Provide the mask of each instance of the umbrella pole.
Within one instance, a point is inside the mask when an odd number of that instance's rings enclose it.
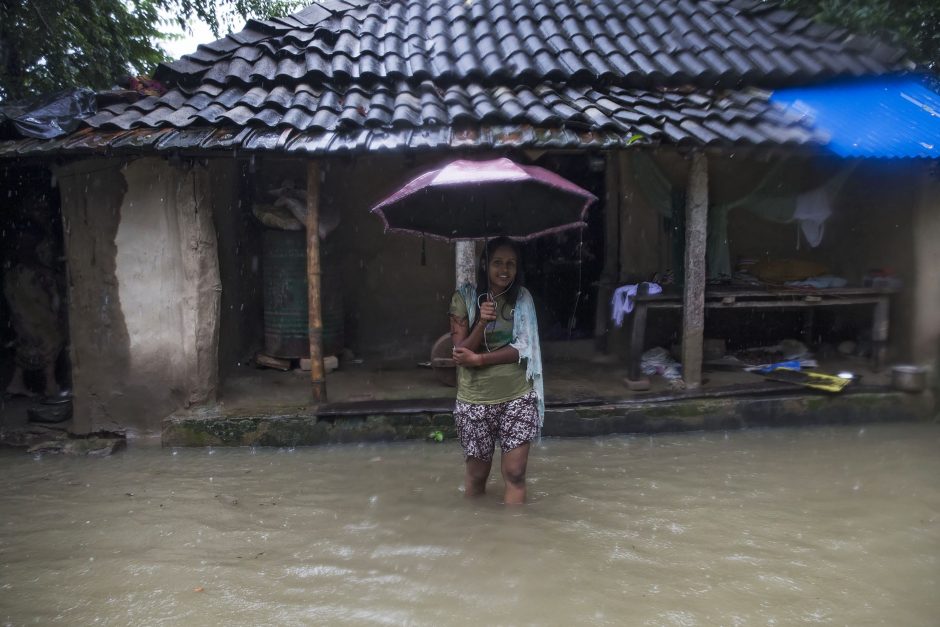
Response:
[[[326,388],[322,348],[321,272],[320,261],[319,216],[319,201],[320,173],[319,164],[315,161],[309,161],[307,168],[307,209],[306,222],[308,301],[308,331],[311,369],[310,370],[313,401],[326,402]]]
[[[484,283],[487,296],[490,292],[489,287],[489,270],[488,241],[487,214],[486,210],[487,206],[485,199],[483,202],[483,230],[484,234],[483,245],[483,256],[484,264],[483,269]]]

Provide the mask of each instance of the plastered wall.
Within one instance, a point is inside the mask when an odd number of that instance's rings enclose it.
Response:
[[[121,428],[144,432],[158,432],[161,419],[179,408],[211,399],[216,389],[219,298],[220,289],[216,240],[208,197],[210,187],[206,169],[202,166],[172,167],[164,159],[148,158],[122,164],[111,161],[91,160],[60,169],[59,175],[69,272],[70,314],[76,432]]]

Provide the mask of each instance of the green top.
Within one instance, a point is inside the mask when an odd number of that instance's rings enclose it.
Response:
[[[526,377],[526,365],[524,361],[505,364],[499,364],[474,368],[457,367],[457,399],[464,402],[478,404],[492,404],[504,402],[518,398],[532,390],[532,384]],[[494,351],[513,342],[513,320],[512,309],[505,301],[505,297],[499,297],[497,301],[497,321],[489,324],[485,334],[485,343],[479,347],[478,352]],[[460,293],[456,292],[452,298],[449,311],[450,315],[460,319],[468,319],[466,304]]]

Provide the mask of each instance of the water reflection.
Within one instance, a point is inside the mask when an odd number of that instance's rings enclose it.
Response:
[[[461,498],[462,465],[455,442],[284,449],[167,450],[138,448],[109,459],[30,458],[5,451],[0,482],[0,620],[13,623],[122,624],[168,622],[180,624],[463,624],[478,623],[675,625],[834,623],[932,624],[940,608],[936,595],[940,550],[939,425],[910,424],[828,429],[783,430],[544,441],[531,455],[529,506],[507,509],[498,504],[501,486],[495,477],[488,497],[473,502]]]

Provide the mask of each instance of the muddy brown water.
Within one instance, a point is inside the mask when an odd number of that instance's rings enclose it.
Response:
[[[940,608],[940,424],[899,424],[542,441],[530,461],[530,505],[510,509],[499,505],[500,481],[494,479],[489,496],[473,502],[461,498],[461,456],[455,442],[275,449],[163,449],[138,446],[108,459],[35,458],[5,450],[0,459],[0,619],[5,624],[127,625],[490,624],[549,625],[598,624],[633,625],[937,625]]]

